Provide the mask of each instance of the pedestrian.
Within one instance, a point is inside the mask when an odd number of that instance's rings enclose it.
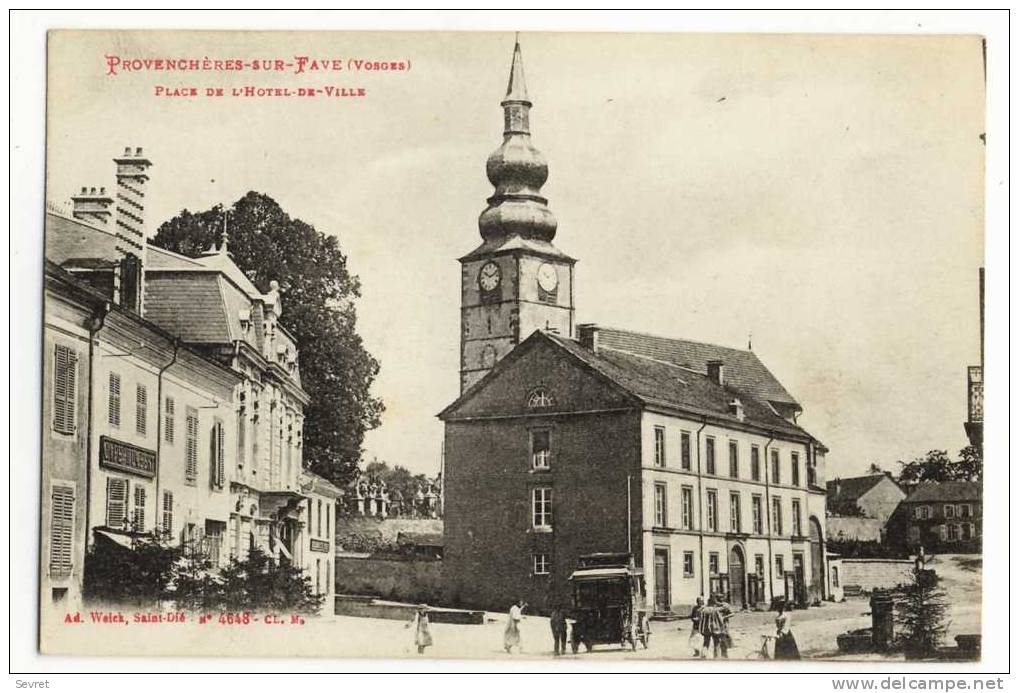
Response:
[[[704,607],[704,597],[698,596],[689,616],[691,623],[691,630],[688,643],[692,647],[694,657],[701,657],[703,637],[700,631],[700,627],[701,613]]]
[[[414,626],[414,643],[417,649],[418,654],[423,654],[426,647],[431,646],[433,642],[430,630],[428,614],[429,608],[427,604],[420,604],[415,612],[414,616],[409,623],[405,625],[405,629]]]
[[[507,625],[504,634],[504,648],[507,653],[511,653],[513,647],[518,647],[518,652],[522,652],[520,629],[520,625],[523,615],[523,611],[527,605],[523,599],[519,599],[518,603],[513,604],[510,608],[507,621]]]
[[[550,615],[550,626],[554,641],[554,651],[556,657],[566,653],[567,625],[565,610],[557,603],[553,608]]]
[[[784,600],[780,600],[777,604],[778,613],[775,620],[776,628],[776,635],[774,657],[777,660],[798,660],[801,658],[796,641],[790,629],[790,616],[786,611],[786,605]]]
[[[701,609],[699,627],[704,640],[702,657],[706,657],[707,650],[711,645],[714,658],[728,658],[729,639],[728,624],[728,618],[732,616],[732,611],[724,601],[721,595],[714,594],[709,597],[708,605]]]

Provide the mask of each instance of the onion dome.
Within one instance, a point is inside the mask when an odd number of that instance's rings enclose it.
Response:
[[[555,237],[557,222],[540,191],[548,176],[548,165],[543,155],[531,143],[529,125],[529,110],[532,105],[527,96],[520,45],[518,41],[515,46],[507,92],[501,104],[504,111],[504,139],[502,145],[488,157],[486,168],[487,177],[495,188],[494,195],[487,200],[488,206],[479,216],[479,230],[485,240],[516,235],[526,238],[550,241]]]

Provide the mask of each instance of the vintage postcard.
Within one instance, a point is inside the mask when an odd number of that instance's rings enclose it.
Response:
[[[977,35],[418,32],[53,31],[48,34],[39,576],[40,650],[47,655],[216,655],[549,660],[805,660],[927,663],[980,661],[982,632],[985,45]]]

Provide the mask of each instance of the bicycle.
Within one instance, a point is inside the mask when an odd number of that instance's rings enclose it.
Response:
[[[769,651],[769,642],[776,640],[776,636],[770,635],[761,635],[761,645],[760,649],[750,653],[750,659],[758,659],[769,660],[773,658]]]

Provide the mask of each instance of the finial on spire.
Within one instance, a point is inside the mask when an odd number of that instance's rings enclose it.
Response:
[[[228,211],[224,210],[223,224],[222,241],[219,250],[220,254],[226,256],[228,255],[228,242],[227,229]]]
[[[520,101],[529,102],[526,86],[522,61],[522,55],[519,40],[519,31],[516,36],[511,68],[511,72],[508,83],[505,101]]]
[[[748,351],[752,351],[752,332],[748,332],[748,345],[747,347]]]

